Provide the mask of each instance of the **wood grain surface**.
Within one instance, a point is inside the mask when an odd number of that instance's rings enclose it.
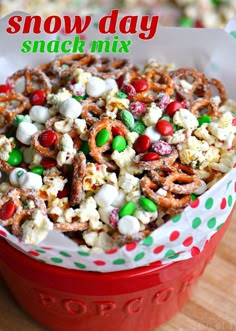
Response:
[[[196,287],[191,299],[180,313],[179,313],[167,323],[152,331],[236,331],[236,209],[235,211],[230,226],[219,246],[213,259],[208,266],[204,274]],[[25,314],[16,304],[2,280],[0,278],[0,331],[45,331],[46,329],[42,327]]]

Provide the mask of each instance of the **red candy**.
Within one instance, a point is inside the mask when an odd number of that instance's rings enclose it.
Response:
[[[136,140],[133,145],[133,147],[137,153],[143,153],[145,152],[150,148],[151,144],[150,138],[146,135],[143,135],[139,136]]]
[[[125,84],[123,85],[121,90],[126,94],[127,94],[128,99],[130,100],[134,100],[137,95],[135,88],[130,84]]]
[[[10,91],[10,87],[8,85],[4,84],[0,84],[0,93],[8,93]]]
[[[172,151],[172,149],[170,145],[166,142],[162,140],[158,140],[160,141],[156,142],[152,145],[152,149],[157,153],[163,156],[165,155],[169,155]]]
[[[129,108],[131,113],[134,115],[139,116],[143,114],[143,112],[144,114],[147,108],[146,105],[142,102],[136,101],[138,102],[135,102],[131,103]]]
[[[158,154],[154,152],[149,152],[145,154],[144,154],[141,159],[143,161],[154,161],[159,159],[159,154]]]
[[[69,196],[70,190],[70,188],[68,184],[66,184],[62,190],[58,192],[57,197],[60,199],[64,198]]]
[[[119,218],[119,210],[120,209],[116,208],[114,209],[113,209],[109,216],[109,224],[114,228],[118,227],[117,226],[117,225]]]
[[[16,210],[16,207],[13,201],[9,201],[4,204],[3,205],[0,211],[0,217],[2,220],[6,220],[12,217],[14,214]]]
[[[165,110],[166,110],[167,114],[171,117],[173,117],[176,112],[181,108],[183,108],[183,106],[181,102],[177,101],[171,101],[173,102],[169,103]]]
[[[47,157],[46,157],[42,159],[41,164],[45,169],[49,169],[53,167],[56,167],[57,165],[57,161],[54,159]]]
[[[37,90],[36,90],[31,94],[30,99],[30,103],[33,105],[42,105],[40,106],[44,105],[44,104],[46,100],[46,95],[45,91],[44,91],[40,89],[39,89]]]
[[[236,126],[236,118],[233,118],[232,123],[233,126]]]
[[[119,89],[121,89],[122,86],[124,81],[124,77],[122,76],[121,76],[117,78],[116,81],[117,84]]]
[[[136,92],[140,93],[138,92],[143,92],[147,90],[149,87],[149,85],[147,81],[143,79],[139,79],[135,80],[132,84],[134,87],[136,91]]]
[[[119,135],[124,137],[125,136],[124,133],[121,128],[117,127],[112,127],[112,133],[114,137]]]
[[[40,144],[45,147],[49,147],[53,145],[56,141],[57,139],[57,135],[54,131],[50,130],[47,130],[45,131],[40,135],[39,140]]]
[[[156,125],[156,129],[160,134],[164,136],[168,136],[172,135],[174,131],[173,127],[171,123],[165,120],[159,120]]]

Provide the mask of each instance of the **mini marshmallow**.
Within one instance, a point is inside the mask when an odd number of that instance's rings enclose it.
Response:
[[[32,121],[36,121],[35,122],[44,124],[46,121],[50,119],[50,115],[49,110],[47,107],[37,105],[33,105],[35,106],[32,106],[29,112],[29,115]]]
[[[60,106],[59,111],[61,114],[67,118],[70,118],[75,119],[79,117],[82,111],[82,106],[78,101],[73,98],[69,98],[62,102],[62,103]]]
[[[123,190],[119,190],[117,198],[113,201],[112,206],[116,208],[121,208],[125,203],[126,202],[125,193]]]
[[[18,181],[21,188],[22,189],[28,189],[35,190],[39,190],[43,185],[42,177],[40,175],[30,172],[25,172],[19,177]]]
[[[118,90],[118,86],[115,79],[111,78],[106,78],[108,79],[105,79],[106,88],[105,92],[107,93],[111,90],[116,89],[114,90]]]
[[[45,128],[46,127],[42,124],[37,122],[33,122],[33,124],[37,127],[38,131],[43,131]]]
[[[201,181],[201,185],[193,192],[194,194],[199,195],[203,194],[207,189],[207,185],[203,180],[199,180]]]
[[[159,141],[161,137],[160,133],[156,130],[155,126],[150,126],[148,127],[147,127],[143,133],[143,134],[148,136],[150,139],[151,143],[153,143]]]
[[[101,207],[105,207],[109,206],[117,199],[118,195],[118,190],[115,186],[108,184],[104,184],[101,189],[95,194],[94,198],[97,204]]]
[[[16,168],[10,172],[9,176],[9,180],[12,185],[17,187],[21,184],[19,184],[19,179],[25,172],[26,174],[26,170],[22,168],[18,167],[19,168]]]
[[[99,97],[103,95],[106,91],[107,90],[107,86],[104,80],[98,77],[90,77],[88,80],[87,86],[86,89],[87,94],[92,97]]]
[[[100,216],[100,219],[105,223],[109,225],[110,224],[109,219],[109,217],[114,208],[113,206],[109,206],[105,207],[100,207],[98,211]]]
[[[34,135],[38,132],[38,128],[33,124],[28,122],[21,122],[17,128],[16,133],[16,138],[22,143],[26,145],[30,145],[31,144],[31,140]]]
[[[127,215],[123,217],[118,221],[118,229],[121,234],[126,235],[132,235],[137,234],[140,230],[140,224],[137,218],[133,216]]]

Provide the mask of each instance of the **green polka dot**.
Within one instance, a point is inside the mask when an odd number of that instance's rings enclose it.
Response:
[[[65,257],[71,257],[71,255],[69,253],[62,251],[61,250],[60,254]]]
[[[90,254],[88,252],[82,251],[78,251],[77,253],[82,256],[89,256]]]
[[[217,226],[217,231],[221,229],[220,228],[225,224],[223,223],[221,223],[221,224]]]
[[[202,221],[201,220],[199,217],[197,217],[193,219],[192,224],[192,228],[195,229],[200,226]]]
[[[176,254],[175,251],[170,249],[171,250],[169,250],[165,253],[165,257],[168,258],[173,258],[173,259],[177,257],[178,257],[179,254]]]
[[[42,254],[47,252],[44,251],[46,250],[37,249],[34,251],[38,251],[37,252]]]
[[[125,264],[126,261],[124,259],[120,258],[113,261],[113,263],[114,265],[118,265]]]
[[[211,209],[213,206],[214,202],[213,197],[212,199],[211,197],[207,199],[205,203],[205,208],[207,209]]]
[[[229,195],[228,198],[228,203],[229,207],[231,207],[233,202],[233,200],[232,195]]]
[[[62,263],[63,261],[63,259],[54,257],[50,259],[52,260],[51,261],[55,263]]]
[[[175,253],[177,254],[173,254],[175,255],[169,257],[169,259],[175,259],[179,257],[179,254]]]
[[[83,264],[78,262],[74,262],[74,264],[77,268],[82,269],[86,269],[86,266]]]
[[[232,180],[230,180],[227,184],[226,190],[227,189],[228,189],[230,185],[232,182]]]
[[[230,34],[232,37],[236,38],[236,31],[231,31]]]
[[[177,222],[181,219],[182,214],[179,214],[177,215],[172,218],[172,222],[176,223]]]
[[[210,219],[207,223],[208,228],[211,229],[215,227],[216,223],[216,218],[214,217]]]
[[[153,238],[150,236],[146,237],[143,241],[143,245],[148,246],[152,245],[153,243]]]
[[[138,254],[137,254],[134,259],[136,262],[144,258],[145,254],[146,253],[142,252]]]

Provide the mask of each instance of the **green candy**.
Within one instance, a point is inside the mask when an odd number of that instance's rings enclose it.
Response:
[[[169,122],[171,122],[171,118],[169,116],[165,115],[166,116],[161,117],[161,120],[165,120]]]
[[[144,130],[145,132],[146,126],[141,122],[137,121],[134,125],[132,129],[132,132],[135,132],[139,134],[139,135],[143,134]]]
[[[179,26],[184,27],[193,27],[194,23],[192,19],[188,17],[182,17],[181,19],[180,17]]]
[[[13,120],[13,125],[17,127],[18,127],[18,125],[22,122],[31,122],[31,120],[29,116],[28,115],[24,115],[26,116],[19,114],[21,115],[17,115]]]
[[[127,202],[127,203],[123,205],[124,206],[120,209],[119,213],[119,217],[121,218],[128,215],[132,215],[134,212],[136,208],[135,204],[132,202]]]
[[[121,113],[121,118],[123,122],[128,128],[132,129],[134,126],[135,121],[133,116],[132,113],[126,110],[122,110]]]
[[[154,212],[157,211],[157,207],[155,203],[151,200],[145,197],[143,199],[142,197],[139,201],[140,204],[143,209],[150,212]]]
[[[204,123],[211,123],[211,118],[207,115],[203,115],[198,118],[199,127]]]
[[[16,166],[20,164],[21,163],[23,159],[23,155],[21,151],[15,148],[9,153],[9,159],[8,157],[7,163],[12,166]]]
[[[45,169],[42,167],[35,167],[31,169],[30,172],[37,174],[41,176],[42,176]]]
[[[88,155],[90,151],[89,148],[88,142],[87,141],[83,141],[80,147],[79,151],[84,153],[84,155]]]
[[[123,93],[125,92],[118,91],[116,94],[117,97],[123,99],[127,98],[127,94]]]
[[[85,100],[87,97],[87,95],[81,95],[83,96],[79,95],[79,96],[74,95],[71,97],[78,101],[83,100]]]
[[[193,193],[189,196],[191,196],[191,201],[195,201],[197,198],[197,196]]]
[[[96,137],[96,145],[99,147],[103,146],[108,141],[110,137],[110,132],[106,129],[102,129],[104,130],[99,131]]]
[[[127,143],[124,137],[120,135],[118,135],[113,139],[112,143],[112,147],[113,149],[118,151],[119,152],[120,152],[124,151],[127,145]]]

